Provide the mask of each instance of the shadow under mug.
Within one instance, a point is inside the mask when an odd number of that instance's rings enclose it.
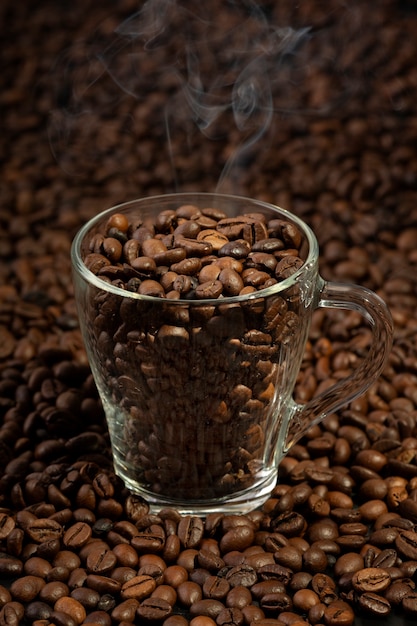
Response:
[[[258,507],[267,499],[277,480],[279,463],[291,447],[314,424],[366,391],[382,371],[392,344],[392,320],[386,305],[375,293],[361,286],[324,281],[318,270],[318,243],[311,229],[299,218],[284,210],[255,199],[221,194],[179,193],[136,200],[108,209],[85,224],[75,237],[71,250],[75,294],[83,338],[93,374],[103,405],[109,429],[115,470],[131,491],[144,497],[154,511],[170,505],[184,514],[206,515],[216,511],[245,513]],[[103,232],[111,215],[122,212],[130,222],[153,225],[160,211],[174,210],[183,205],[193,205],[199,209],[215,207],[230,217],[252,214],[263,215],[266,220],[283,220],[296,228],[302,237],[298,252],[304,263],[291,276],[269,287],[244,295],[203,299],[172,299],[145,295],[124,289],[87,269],[84,260],[90,251],[93,238]],[[293,393],[308,338],[313,311],[319,307],[351,310],[360,313],[372,329],[372,339],[367,356],[353,372],[303,405],[294,402]]]

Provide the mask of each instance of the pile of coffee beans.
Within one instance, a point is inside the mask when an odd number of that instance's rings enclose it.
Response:
[[[413,1],[380,0],[377,10],[355,0],[347,7],[338,1],[260,2],[272,23],[310,30],[307,46],[294,59],[305,59],[303,81],[293,80],[291,56],[279,65],[284,79],[278,94],[290,94],[259,146],[241,162],[233,191],[272,202],[298,214],[313,227],[321,247],[321,271],[325,278],[357,282],[376,290],[389,303],[396,325],[393,350],[384,373],[368,393],[309,431],[280,465],[280,480],[263,509],[247,515],[213,515],[204,520],[179,516],[173,509],[150,513],[147,503],[129,494],[113,473],[107,429],[80,336],[71,283],[69,251],[73,235],[93,214],[120,202],[176,190],[160,121],[167,95],[173,91],[173,82],[148,84],[139,98],[119,91],[109,79],[109,93],[88,73],[92,38],[104,51],[116,28],[139,9],[134,1],[111,2],[17,3],[4,0],[0,13],[7,26],[3,39],[0,238],[0,624],[44,626],[162,624],[166,626],[211,626],[223,624],[270,626],[359,625],[365,616],[412,625],[416,620],[417,464],[417,304],[416,263],[417,220],[416,15]],[[295,393],[297,401],[308,400],[325,387],[354,370],[369,346],[369,333],[355,313],[317,311]],[[173,136],[171,150],[186,190],[212,191],[218,182],[218,172],[240,141],[235,126],[226,127],[223,141],[206,141],[200,150],[195,132],[191,149]],[[81,96],[73,84],[76,77],[92,96],[78,116],[71,117],[72,98]],[[51,111],[61,115],[60,142],[47,140]],[[69,164],[80,164],[75,176]]]

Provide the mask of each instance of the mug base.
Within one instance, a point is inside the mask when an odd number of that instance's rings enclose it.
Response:
[[[182,515],[189,515],[198,516],[203,518],[210,514],[215,513],[242,515],[246,514],[262,506],[269,497],[276,484],[278,471],[273,469],[255,487],[212,499],[177,499],[153,492],[148,490],[133,480],[116,464],[115,472],[122,480],[127,488],[133,493],[144,498],[149,505],[151,513],[157,514],[161,509],[172,508],[176,510]]]

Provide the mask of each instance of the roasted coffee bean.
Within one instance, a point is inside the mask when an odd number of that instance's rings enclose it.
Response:
[[[212,598],[218,600],[222,600],[226,597],[229,592],[231,585],[229,581],[225,578],[220,576],[209,575],[205,580],[202,586],[203,593],[206,598]]]
[[[392,549],[385,549],[377,555],[373,561],[372,565],[373,567],[390,568],[394,566],[397,560],[397,552]]]
[[[210,571],[217,571],[223,568],[225,564],[222,558],[217,554],[211,550],[204,549],[200,549],[197,557],[199,566]]]
[[[226,606],[230,608],[235,608],[242,609],[252,603],[252,594],[250,590],[246,587],[242,586],[237,586],[231,589],[227,594],[225,602]]]
[[[92,534],[92,530],[90,525],[84,522],[78,522],[66,530],[63,536],[63,542],[65,546],[74,548],[78,548],[86,544],[89,540]]]
[[[299,590],[304,589],[308,587],[312,581],[313,577],[311,573],[305,572],[296,572],[292,577],[290,581],[288,586],[291,591],[296,592]]]
[[[358,603],[359,607],[367,613],[372,615],[385,616],[390,614],[391,610],[391,606],[388,600],[383,596],[370,592],[366,592],[359,595],[358,598]]]
[[[320,599],[318,595],[313,591],[309,589],[300,589],[294,594],[293,598],[293,602],[294,608],[303,612],[304,613],[308,612],[311,608],[319,603]]]
[[[180,565],[173,565],[166,568],[164,572],[164,582],[169,585],[176,589],[180,584],[188,580],[188,572],[186,568]]]
[[[15,520],[10,516],[5,513],[0,513],[0,539],[4,540],[8,538],[9,534],[12,532],[15,527]]]
[[[308,529],[308,535],[310,542],[319,541],[324,539],[337,540],[339,536],[339,530],[337,524],[331,519],[324,519],[310,525]]]
[[[184,606],[188,607],[192,605],[195,601],[202,599],[203,594],[200,585],[192,581],[185,581],[178,586],[176,590],[177,596],[180,603]]]
[[[36,519],[26,526],[25,531],[33,541],[40,543],[62,537],[63,529],[60,524],[50,519],[46,518],[47,519]]]
[[[385,590],[390,585],[391,579],[388,572],[381,568],[369,567],[358,571],[353,575],[352,580],[353,587],[360,592],[375,592],[377,593]]]
[[[55,603],[54,607],[54,611],[61,612],[68,615],[78,624],[83,623],[86,617],[86,611],[83,605],[74,598],[72,597],[60,597]]]
[[[111,571],[115,567],[117,562],[117,558],[113,551],[105,547],[98,546],[89,552],[86,561],[86,568],[89,573],[105,574]]]
[[[134,598],[140,601],[141,600],[151,595],[151,593],[155,590],[156,586],[155,580],[151,576],[145,575],[139,575],[135,577],[130,579],[122,585],[121,590],[121,595],[123,599],[127,599]]]
[[[296,535],[300,533],[305,528],[306,524],[304,517],[300,514],[295,512],[289,513],[284,513],[273,520],[272,524],[274,532],[278,532],[287,537],[291,537]]]
[[[165,534],[163,530],[160,526],[152,525],[146,531],[138,534],[132,538],[131,545],[139,552],[161,552],[164,546]]]
[[[204,616],[212,618],[215,621],[217,617],[225,608],[223,603],[217,600],[213,599],[208,599],[204,598],[191,605],[189,612],[192,617],[197,616]]]
[[[86,611],[91,611],[95,609],[98,605],[100,598],[100,594],[96,591],[84,587],[80,587],[72,590],[70,596],[78,601],[81,605],[85,607]]]
[[[257,573],[260,580],[276,580],[281,582],[287,585],[290,580],[292,575],[292,571],[288,568],[282,566],[278,564],[274,565],[270,565],[264,566],[259,569]]]
[[[229,583],[231,587],[241,586],[246,587],[250,587],[256,583],[257,579],[257,574],[255,570],[251,567],[247,565],[243,564],[232,568],[227,572],[225,577],[227,582]]]
[[[402,607],[407,615],[410,615],[415,616],[417,613],[417,593],[415,592],[410,592],[407,596],[403,597],[401,604]]]
[[[185,516],[180,520],[178,527],[178,536],[185,549],[194,548],[198,546],[203,536],[204,531],[202,519],[192,516]]]
[[[394,583],[386,589],[384,595],[391,605],[396,606],[400,605],[403,599],[407,596],[411,594],[412,588],[405,582],[399,581]]]
[[[417,533],[411,530],[404,530],[397,536],[395,540],[395,544],[399,552],[408,559],[417,560]]]
[[[292,600],[288,594],[280,592],[270,593],[263,596],[260,601],[260,607],[264,610],[266,614],[279,613],[284,611],[288,611],[292,609],[293,604]]]
[[[244,616],[240,609],[233,607],[235,608],[226,608],[220,612],[216,619],[216,623],[219,626],[241,626],[244,622]]]
[[[229,552],[233,550],[237,550],[239,551],[243,550],[252,544],[254,537],[254,528],[249,524],[242,524],[240,525],[229,529],[222,537],[220,541],[220,548],[222,552]]]
[[[354,623],[355,615],[353,610],[351,606],[347,603],[341,600],[336,600],[338,601],[333,602],[324,609],[324,623],[330,626],[338,626],[339,624],[343,624],[349,626]]]
[[[410,498],[405,498],[399,502],[398,507],[398,511],[400,515],[410,520],[414,523],[417,523],[417,502]]]
[[[28,604],[25,610],[25,617],[33,623],[37,620],[48,620],[53,611],[51,606],[44,602],[39,601],[35,601]]]
[[[369,538],[369,542],[374,545],[380,547],[387,545],[392,545],[399,533],[399,530],[391,527],[392,528],[383,528],[376,530],[371,534]]]
[[[189,622],[186,618],[180,615],[173,615],[169,617],[164,621],[164,626],[188,626]],[[200,624],[200,626],[204,626],[204,624]]]
[[[32,575],[25,575],[13,581],[10,586],[10,591],[14,599],[21,602],[29,602],[35,599],[44,586],[46,582],[40,577]]]
[[[308,571],[313,573],[322,571],[326,569],[328,564],[328,559],[325,552],[320,548],[316,546],[312,546],[304,552],[302,557],[303,565]]]
[[[62,568],[62,577],[58,576],[55,580],[63,580],[68,581],[68,585],[70,589],[79,587],[83,586],[86,581],[88,575],[86,570],[80,567],[76,567],[70,571],[66,568]],[[64,578],[65,573],[66,573],[66,577]],[[58,569],[61,571],[61,568]]]
[[[13,556],[3,553],[1,553],[0,564],[0,574],[3,579],[14,578],[20,575],[23,571],[24,564],[21,560]]]
[[[6,626],[16,626],[21,623],[22,619],[23,620],[25,613],[24,605],[19,602],[14,601],[10,601],[3,606],[0,611],[0,622]]]
[[[172,608],[170,604],[165,600],[161,598],[147,598],[141,602],[136,612],[138,616],[144,619],[152,621],[159,620],[159,621],[169,617],[172,612]]]
[[[156,598],[160,598],[167,601],[173,608],[176,604],[177,598],[177,593],[175,589],[169,586],[164,584],[159,584],[156,588],[152,593],[151,597]]]
[[[101,594],[108,594],[112,595],[120,592],[123,586],[118,582],[111,578],[110,577],[96,574],[88,574],[85,579],[86,585],[92,589],[99,592]],[[132,595],[128,597],[134,597],[132,591]]]
[[[29,558],[24,565],[24,574],[38,576],[42,578],[47,578],[48,574],[52,570],[52,565],[46,560],[39,557],[34,556]]]

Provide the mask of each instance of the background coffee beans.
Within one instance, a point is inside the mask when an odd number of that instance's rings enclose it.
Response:
[[[187,31],[176,25],[175,37],[157,40],[128,76],[141,76],[140,94],[126,77],[136,38],[124,49],[122,32],[115,39],[114,30],[139,10],[135,1],[65,4],[3,1],[0,9],[3,20],[2,122],[0,270],[0,624],[72,625],[152,622],[166,626],[213,626],[228,620],[249,625],[350,625],[364,616],[413,624],[416,618],[417,368],[416,212],[417,146],[415,59],[417,16],[413,2],[380,0],[377,9],[355,0],[345,7],[338,1],[261,3],[270,24],[310,35],[275,64],[276,72],[258,72],[257,81],[267,74],[269,80],[251,94],[272,93],[275,115],[260,139],[239,153],[242,137],[233,116],[244,112],[231,107],[201,134],[190,111],[188,122],[175,117],[172,96],[180,111],[189,111],[176,90],[174,75],[160,70],[176,58],[179,79],[183,68],[180,47]],[[112,471],[108,433],[79,332],[72,291],[69,254],[72,237],[83,223],[103,208],[143,196],[180,190],[214,191],[229,155],[236,155],[218,188],[269,201],[295,212],[312,226],[320,242],[322,275],[327,279],[358,282],[380,293],[390,306],[395,322],[394,347],[384,374],[369,392],[312,429],[281,464],[280,483],[262,510],[246,516],[214,514],[192,526],[172,511],[149,512],[146,502],[129,494]],[[316,311],[294,396],[301,403],[355,369],[367,348],[370,334],[357,314]],[[193,288],[191,267],[182,251],[172,256],[148,243],[148,255],[137,260],[138,244],[153,238],[139,227],[125,242],[128,224],[116,219],[103,239],[96,238],[92,260],[108,280],[117,280],[110,270],[122,255],[138,268],[142,283],[130,277],[128,287],[153,293],[156,260],[177,267],[164,275],[163,290],[177,297]],[[194,240],[190,231],[180,233],[194,260],[210,244],[219,256],[218,267],[207,272],[206,281],[231,293],[241,288],[235,263],[223,261],[237,250],[228,248],[227,232],[206,234],[221,217],[214,212],[205,215],[205,236]],[[251,282],[277,271],[270,258],[279,253],[283,236],[287,250],[297,246],[293,233],[280,231],[275,241],[260,244],[258,231],[246,228],[244,240],[252,244],[245,261]],[[216,50],[222,53],[199,59],[199,86],[231,84],[230,38],[216,28]],[[232,31],[270,51],[276,31],[252,30],[253,21]],[[161,120],[171,121],[170,145],[166,141]],[[161,229],[172,225],[172,214],[161,216]],[[148,596],[123,598],[146,588]],[[209,4],[219,16],[224,2]],[[191,209],[184,208],[181,219],[190,220]],[[241,39],[233,47],[243,51]]]

